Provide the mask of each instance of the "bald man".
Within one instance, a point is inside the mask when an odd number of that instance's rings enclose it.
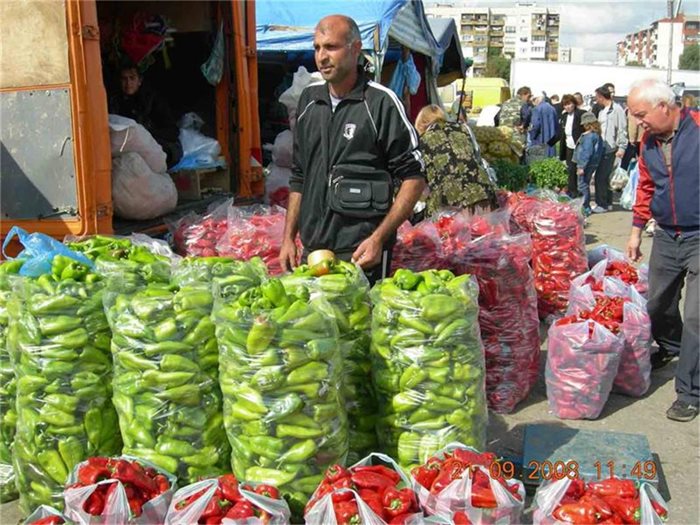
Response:
[[[396,95],[386,87],[366,79],[358,64],[362,48],[360,32],[354,20],[342,15],[332,15],[322,19],[316,27],[314,37],[315,63],[324,80],[306,87],[300,98],[294,134],[294,154],[293,173],[290,179],[290,195],[280,262],[284,269],[292,269],[298,256],[294,238],[299,231],[304,248],[303,259],[309,252],[319,249],[332,249],[340,259],[356,261],[364,270],[371,283],[388,275],[396,230],[410,215],[426,184],[423,162],[418,147],[418,137]],[[394,183],[399,185],[395,198]]]
[[[639,176],[636,199],[633,209],[633,227],[627,247],[627,255],[637,262],[641,257],[642,232],[647,222],[653,217],[657,222],[649,264],[648,310],[651,321],[652,334],[659,347],[659,352],[653,356],[652,363],[655,368],[666,364],[671,357],[678,356],[675,383],[677,399],[667,411],[667,418],[677,421],[690,421],[697,416],[700,403],[700,322],[699,313],[700,191],[700,113],[693,109],[683,116],[673,91],[664,81],[644,80],[633,84],[628,97],[628,110],[644,130],[640,141]],[[685,283],[684,314],[680,315],[680,298]]]

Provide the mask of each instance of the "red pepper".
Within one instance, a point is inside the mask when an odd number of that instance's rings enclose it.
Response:
[[[659,517],[665,520],[668,516],[668,512],[666,508],[663,506],[657,501],[652,499],[651,502],[653,508]]]
[[[578,502],[580,503],[570,503],[559,506],[553,513],[553,517],[557,520],[578,525],[587,525],[594,524],[598,521],[595,508],[591,504]]]
[[[96,516],[100,516],[104,510],[105,500],[105,494],[103,490],[104,485],[99,485],[96,489],[86,500],[83,505],[84,511],[91,515]]]
[[[325,475],[325,479],[332,483],[338,480],[343,478],[350,477],[349,471],[340,465],[335,464],[327,468]]]
[[[54,515],[50,515],[35,521],[29,525],[60,525],[66,522],[59,516]]]
[[[226,474],[218,477],[218,481],[219,487],[224,497],[231,502],[235,503],[242,499],[239,489],[238,484],[236,477],[232,474]]]
[[[361,488],[374,489],[378,491],[382,491],[389,487],[395,486],[395,482],[390,478],[375,472],[354,472],[351,476],[352,481],[357,487]]]
[[[388,487],[385,491],[382,497],[382,504],[386,514],[392,518],[402,514],[410,512],[416,505],[415,497],[413,492],[410,488],[405,488],[401,490],[392,487]]]
[[[605,520],[600,522],[599,525],[624,525],[625,522],[622,519],[619,515],[615,514],[614,513],[611,517]]]
[[[187,507],[193,502],[200,498],[208,489],[202,489],[190,495],[186,498],[179,501],[175,504],[175,507],[178,511]]]
[[[400,476],[397,472],[392,469],[381,465],[377,465],[373,466],[359,466],[352,469],[353,473],[372,472],[380,474],[393,480],[394,484],[398,484],[401,480]]]
[[[595,509],[598,515],[602,519],[608,519],[612,517],[614,513],[612,509],[608,503],[600,497],[594,494],[595,493],[588,492],[581,497],[580,501],[591,504]]]
[[[426,465],[415,467],[411,470],[411,476],[421,485],[429,491],[433,483],[440,472],[441,462],[428,462]]]
[[[389,521],[388,525],[405,525],[408,520],[413,517],[413,514],[409,513],[405,514],[404,514],[396,516]]]
[[[91,485],[105,479],[110,479],[112,476],[110,470],[107,468],[106,463],[102,466],[88,463],[80,467],[77,474],[77,480],[79,485],[86,486]]]
[[[156,482],[145,474],[145,470],[136,462],[121,460],[115,466],[112,477],[124,483],[130,483],[143,492],[149,495],[158,492],[158,486]]]
[[[610,478],[603,480],[589,483],[588,486],[589,491],[603,498],[611,497],[630,498],[638,498],[638,491],[635,482],[631,480],[614,478]]]
[[[211,517],[219,517],[219,519],[223,518],[232,504],[232,503],[223,497],[223,495],[217,487],[217,489],[209,501],[199,519],[207,519]]]
[[[158,495],[163,493],[170,489],[170,482],[167,477],[161,474],[156,474],[153,478],[157,486],[157,490],[156,494]]]
[[[469,517],[464,511],[458,511],[453,514],[452,520],[454,525],[473,525]]]
[[[493,490],[489,487],[476,486],[472,485],[471,504],[472,506],[478,508],[496,508],[497,504]]]
[[[261,484],[255,488],[255,493],[272,499],[280,499],[280,494],[278,489],[274,487],[269,485]]]
[[[466,468],[466,465],[460,461],[454,458],[449,458],[443,462],[440,472],[433,483],[430,490],[432,494],[436,494],[442,491],[451,483],[455,480],[460,478]]]
[[[382,498],[376,491],[369,489],[360,489],[359,494],[360,498],[371,508],[374,513],[382,519],[386,521],[387,516],[386,516],[382,502]]]
[[[471,465],[481,465],[489,468],[496,460],[496,455],[490,452],[478,453],[463,449],[458,448],[454,450],[454,457],[466,464]]]
[[[639,523],[641,518],[640,499],[627,499],[617,496],[610,496],[605,498],[616,514],[618,514],[626,524],[634,525]]]
[[[478,487],[490,487],[490,480],[489,476],[478,468],[473,470],[473,486]]]
[[[361,525],[362,521],[358,511],[356,503],[353,501],[342,501],[344,502],[337,503],[333,505],[336,519],[338,525]]]
[[[225,516],[225,517],[233,520],[250,518],[255,516],[255,512],[252,503],[246,500],[240,500],[232,507],[228,511]]]
[[[576,478],[571,480],[566,492],[565,491],[565,495],[574,498],[579,499],[585,493],[586,487],[585,482],[578,478]]]

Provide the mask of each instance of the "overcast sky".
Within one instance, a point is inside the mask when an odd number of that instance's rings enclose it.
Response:
[[[616,55],[616,43],[624,38],[625,34],[647,27],[651,22],[667,16],[667,0],[639,0],[635,1],[619,0],[615,2],[594,0],[541,0],[532,2],[539,7],[557,8],[561,14],[560,29],[560,41],[562,46],[572,46],[585,48],[585,59],[587,63],[606,60],[613,61]],[[472,7],[514,7],[516,2],[506,2],[499,0],[480,0],[476,1],[440,0],[440,3],[447,3]],[[681,11],[690,14],[700,14],[700,0],[682,0]],[[424,0],[424,4],[435,4],[435,0]],[[678,6],[678,0],[674,2]]]

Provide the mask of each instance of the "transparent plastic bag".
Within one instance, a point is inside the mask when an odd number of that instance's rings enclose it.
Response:
[[[279,254],[281,249],[286,216],[286,210],[278,206],[253,205],[242,207],[233,207],[229,209],[228,214],[227,230],[217,244],[217,250],[220,255],[245,261],[255,257],[260,257],[266,263],[270,275],[278,275],[283,272],[279,261]]]
[[[510,223],[511,209],[504,209],[480,215],[476,215],[472,216],[469,222],[471,235],[473,239],[489,234],[505,235],[510,234]]]
[[[215,138],[208,137],[201,133],[200,129],[204,122],[199,115],[192,113],[187,113],[180,120],[179,140],[183,151],[182,157],[178,164],[170,171],[175,171],[185,169],[196,169],[200,167],[212,166],[220,164],[219,160],[219,156],[221,152],[221,147]]]
[[[401,268],[419,271],[440,268],[443,258],[440,236],[434,224],[429,221],[422,221],[414,226],[406,220],[399,228],[397,232],[397,240],[392,253],[392,262],[391,267],[392,273]]]
[[[128,455],[123,455],[113,458],[136,461],[145,468],[154,468],[156,473],[166,477],[170,485],[169,489],[143,504],[142,511],[139,516],[133,516],[124,484],[116,479],[108,479],[86,486],[73,486],[78,480],[78,472],[87,462],[80,463],[73,470],[67,482],[64,494],[66,516],[78,525],[95,525],[106,523],[117,525],[150,525],[156,523],[163,523],[165,516],[176,486],[177,478],[170,473],[154,464],[141,458]],[[90,497],[101,485],[117,485],[108,494],[102,514],[98,516],[94,516],[84,510],[84,505]]]
[[[509,479],[504,482],[516,491],[520,499],[518,499],[500,483],[492,477],[490,468],[479,465],[470,465],[461,476],[453,481],[437,494],[433,494],[413,478],[413,487],[421,507],[428,516],[436,515],[448,519],[452,518],[455,512],[464,512],[469,518],[472,523],[491,524],[519,524],[524,507],[525,495],[524,485],[519,480]],[[496,508],[483,508],[475,506],[472,499],[473,485],[473,475],[475,468],[489,478],[489,487],[493,493],[497,504]],[[459,443],[452,443],[435,453],[433,457],[444,459],[446,453],[451,453],[456,449],[461,449],[478,454],[477,450]]]
[[[115,215],[126,219],[139,220],[147,220],[164,215],[174,210],[177,205],[178,197],[177,189],[171,177],[166,173],[153,171],[141,155],[135,152],[128,152],[112,159],[112,196]]]
[[[286,209],[288,205],[289,195],[289,181],[292,171],[290,168],[282,167],[273,162],[267,166],[267,174],[265,178],[265,204],[272,206],[280,206]]]
[[[572,482],[568,477],[554,481],[545,481],[538,488],[533,501],[533,525],[567,525],[568,522],[557,520],[553,515]],[[639,488],[640,514],[639,525],[661,525],[667,521],[659,516],[652,505],[652,501],[668,513],[668,506],[656,489],[648,483],[642,482]]]
[[[293,163],[293,134],[291,130],[285,130],[278,134],[275,139],[272,149],[272,161],[278,166],[284,168],[291,168]]]
[[[306,87],[313,82],[323,80],[319,73],[309,73],[305,66],[300,66],[294,74],[292,85],[280,95],[279,102],[287,108],[289,119],[290,128],[294,130],[297,116],[296,113],[299,100],[301,94]]]
[[[636,193],[639,176],[639,171],[638,164],[629,172],[629,179],[624,187],[620,200],[620,204],[624,209],[631,210],[635,204],[636,198]]]
[[[165,525],[189,525],[197,523],[215,493],[218,486],[218,480],[216,478],[202,480],[178,490],[172,498],[164,521]],[[289,525],[291,515],[289,507],[284,499],[273,499],[247,490],[239,489],[242,498],[248,501],[258,508],[270,514],[264,522],[261,518],[254,517],[243,520],[239,519],[222,518],[221,525]],[[178,504],[185,501],[189,497],[203,490],[205,491],[194,501],[182,509],[178,509]]]
[[[113,159],[127,153],[134,153],[138,155],[152,172],[156,174],[164,174],[167,170],[166,160],[167,154],[146,128],[132,119],[117,115],[109,114],[109,121],[111,149]]]
[[[292,273],[281,278],[286,290],[298,295],[303,287],[311,294],[318,294],[325,299],[332,308],[329,312],[335,319],[338,326],[344,371],[343,396],[348,415],[350,442],[348,462],[354,462],[377,449],[377,439],[375,430],[377,417],[376,395],[368,378],[371,362],[369,351],[371,318],[370,313],[369,284],[363,271],[357,266],[347,262],[337,261],[331,265],[329,274],[316,277],[309,275],[312,270],[305,265],[300,266]]]
[[[113,335],[113,351],[115,374],[113,400],[120,419],[120,429],[124,442],[124,452],[152,461],[186,482],[219,474],[227,470],[230,448],[223,429],[222,398],[218,380],[218,348],[211,316],[213,301],[211,287],[215,285],[221,294],[236,296],[260,282],[262,271],[261,262],[256,264],[217,258],[185,259],[174,269],[171,281],[167,283],[155,282],[127,287],[116,278],[112,281],[104,302]]]
[[[201,217],[194,214],[188,214],[172,226],[174,247],[177,253],[184,256],[192,256],[209,257],[218,255],[217,244],[225,234],[228,226],[228,213],[233,207],[234,199],[228,199],[211,204],[205,215]]]
[[[15,434],[17,413],[15,404],[16,394],[16,383],[11,356],[7,345],[6,336],[9,320],[7,305],[12,295],[12,281],[19,270],[21,262],[9,263],[0,263],[0,413],[3,417],[0,417],[0,503],[5,503],[17,499],[18,495],[15,483],[15,475],[12,464],[11,449]]]
[[[22,511],[27,514],[38,505],[45,504],[59,508],[63,506],[62,492],[65,481],[74,465],[92,455],[114,454],[121,449],[116,416],[111,400],[112,361],[110,355],[110,331],[102,306],[104,284],[95,273],[76,274],[70,279],[65,271],[62,280],[54,280],[49,273],[36,278],[23,278],[16,281],[8,308],[10,322],[7,339],[15,370],[17,422],[13,448],[13,462]]]
[[[609,185],[611,191],[619,191],[623,190],[629,181],[630,177],[627,171],[618,165],[611,177]]]
[[[434,215],[431,219],[435,226],[440,236],[442,251],[443,263],[441,267],[449,269],[458,274],[459,272],[454,263],[463,254],[471,240],[470,219],[469,214],[465,211],[445,209]]]
[[[616,335],[594,321],[585,321],[571,324],[559,325],[555,324],[550,327],[548,334],[548,347],[545,377],[549,409],[560,419],[596,419],[601,413],[608,398],[619,367],[620,359],[624,349],[624,337],[620,334]]]
[[[57,523],[62,523],[69,524],[71,523],[61,512],[49,506],[45,505],[41,505],[33,511],[22,523],[22,525],[32,525],[39,520],[50,517],[55,516],[61,520]]]
[[[529,235],[486,234],[471,241],[458,263],[459,272],[474,275],[479,285],[479,323],[484,347],[486,371],[486,391],[490,409],[500,413],[510,413],[519,402],[526,398],[538,379],[540,350],[539,323],[533,273],[529,264],[532,253],[532,243]]]
[[[478,320],[478,286],[475,279],[467,274],[456,278],[450,271],[429,271],[416,274],[407,270],[398,270],[393,277],[374,286],[370,294],[373,303],[371,352],[373,361],[372,376],[379,402],[380,418],[377,428],[381,449],[397,459],[402,467],[407,468],[424,463],[427,458],[449,443],[458,441],[477,448],[484,446],[487,417],[484,381],[485,377],[484,360]]]
[[[333,308],[321,297],[302,291],[297,295],[277,279],[270,279],[258,287],[251,289],[235,300],[228,300],[217,295],[213,316],[220,353],[219,381],[224,395],[223,411],[225,428],[232,447],[231,461],[233,472],[238,479],[248,482],[274,484],[285,495],[299,503],[299,497],[310,496],[326,466],[344,462],[348,449],[348,424],[342,395],[343,373],[340,342],[336,321],[326,313]]]
[[[631,286],[644,297],[648,291],[648,265],[644,263],[635,265],[628,259],[624,253],[614,248],[607,245],[602,245],[592,249],[588,253],[588,264],[592,268],[603,260],[607,261],[602,273],[604,276],[615,277],[623,282],[627,286]]]

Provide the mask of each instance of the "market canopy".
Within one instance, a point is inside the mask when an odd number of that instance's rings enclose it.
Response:
[[[463,56],[456,24],[453,18],[429,18],[428,21],[432,32],[440,47],[440,68],[437,80],[437,84],[441,87],[447,85],[460,78],[465,78],[467,69],[473,64],[472,59],[465,59]]]
[[[313,37],[314,29],[319,20],[325,16],[333,14],[342,14],[352,17],[356,22],[360,30],[363,49],[370,52],[383,51],[390,47],[390,40],[431,58],[437,73],[440,50],[439,46],[432,33],[424,12],[422,0],[355,0],[351,2],[336,0],[301,0],[290,2],[282,2],[278,0],[257,0],[256,5],[256,28],[257,48],[259,52],[273,51],[280,52],[313,51]],[[375,46],[375,30],[379,38]]]

